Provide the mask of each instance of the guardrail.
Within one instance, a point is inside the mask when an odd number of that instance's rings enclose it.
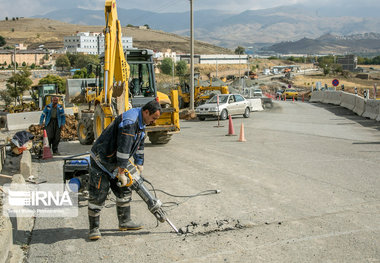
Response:
[[[339,105],[353,111],[358,115],[364,117],[375,120],[380,121],[380,100],[368,99],[359,96],[354,94],[341,91],[312,91],[310,102],[319,102],[329,104]]]

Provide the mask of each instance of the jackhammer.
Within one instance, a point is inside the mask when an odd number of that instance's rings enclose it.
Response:
[[[130,186],[143,200],[148,206],[148,210],[162,223],[166,221],[176,233],[179,233],[178,229],[175,226],[167,217],[165,212],[162,208],[162,202],[154,196],[149,191],[144,184],[144,181],[147,181],[149,183],[146,179],[144,179],[136,172],[134,173],[126,172],[125,175],[127,178],[127,182],[126,186]],[[121,187],[121,182],[117,182],[118,186]]]
[[[123,179],[126,180],[123,184],[120,181],[116,184],[120,187],[127,186],[137,192],[137,193],[147,205],[150,212],[156,217],[158,221],[162,223],[166,221],[175,232],[179,233],[178,229],[175,226],[167,217],[165,212],[162,207],[162,202],[154,196],[151,193],[144,184],[145,180],[148,184],[152,184],[142,177],[135,166],[131,164]],[[80,157],[89,154],[89,151],[85,153],[71,156],[64,159],[63,174],[63,180],[65,184],[68,181],[69,188],[79,191],[87,189],[90,165],[90,160],[89,156],[85,157]],[[106,170],[100,162],[98,162],[93,158],[98,165],[102,170]],[[107,173],[113,178],[117,177],[117,174]]]

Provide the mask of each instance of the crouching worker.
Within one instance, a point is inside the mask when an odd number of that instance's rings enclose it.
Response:
[[[89,216],[89,240],[96,240],[100,238],[101,234],[99,230],[100,218],[100,213],[105,201],[110,187],[116,197],[116,206],[119,223],[119,230],[123,231],[130,230],[140,230],[142,226],[132,221],[130,204],[132,195],[132,190],[125,186],[127,183],[125,172],[130,173],[141,172],[143,168],[144,158],[144,152],[145,126],[152,124],[161,116],[161,108],[158,102],[154,100],[148,103],[141,108],[134,108],[127,111],[120,115],[106,128],[95,142],[91,150],[91,161],[89,187],[88,216]],[[133,156],[134,163],[130,160]],[[117,173],[117,177],[113,176]]]

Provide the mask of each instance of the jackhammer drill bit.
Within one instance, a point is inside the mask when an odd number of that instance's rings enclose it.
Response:
[[[180,234],[178,230],[172,222],[167,218],[166,217],[166,221],[172,228],[177,234]]]

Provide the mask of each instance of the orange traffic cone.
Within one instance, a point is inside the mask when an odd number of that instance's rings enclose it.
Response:
[[[51,150],[49,146],[49,143],[46,130],[43,130],[44,134],[43,135],[43,154],[42,159],[48,159],[52,158],[52,154]]]
[[[232,118],[230,114],[229,117],[229,125],[228,134],[225,136],[236,136],[235,132],[234,131],[233,123],[232,122]]]
[[[244,125],[242,121],[241,125],[240,132],[239,140],[237,141],[242,142],[246,142],[245,136],[244,133]]]
[[[295,100],[293,95],[292,101],[294,102]]]

